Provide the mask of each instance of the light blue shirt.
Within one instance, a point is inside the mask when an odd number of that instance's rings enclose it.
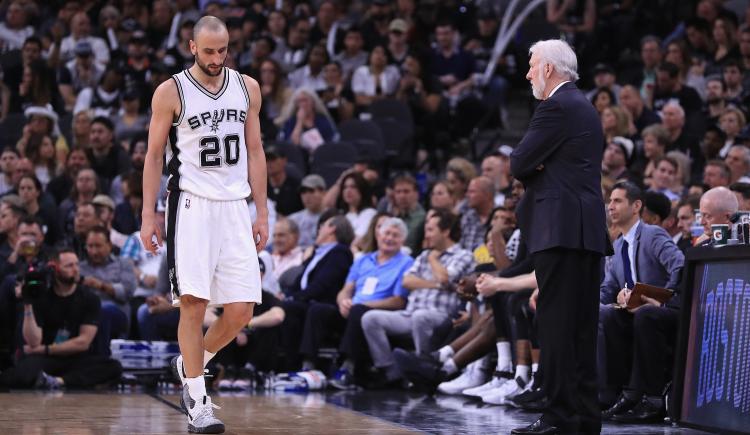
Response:
[[[331,243],[325,244],[318,246],[315,250],[314,255],[312,259],[305,269],[301,278],[300,285],[301,290],[305,291],[308,283],[308,278],[309,274],[316,266],[320,261],[329,251],[335,247],[337,243],[333,242]]]
[[[380,265],[377,260],[378,255],[377,251],[365,255],[356,260],[352,266],[346,279],[346,283],[355,283],[354,294],[352,301],[354,305],[374,300],[381,300],[393,296],[400,296],[407,300],[409,292],[402,287],[403,276],[413,263],[413,258],[400,252]]]
[[[628,231],[627,233],[623,235],[623,239],[628,243],[628,255],[630,263],[631,269],[631,275],[634,283],[638,281],[636,270],[635,252],[634,245],[634,241],[636,232],[641,222],[640,218]]]

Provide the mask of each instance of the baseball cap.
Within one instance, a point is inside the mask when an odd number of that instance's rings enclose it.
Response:
[[[325,180],[319,175],[315,174],[311,174],[304,177],[301,181],[300,188],[315,189],[319,189],[326,190],[326,185]]]
[[[392,20],[389,25],[389,31],[394,31],[398,32],[405,33],[408,31],[408,25],[405,20],[404,20],[400,18],[395,18],[397,19]]]
[[[99,194],[94,197],[92,201],[92,204],[101,206],[105,206],[113,210],[115,209],[115,205],[113,200],[108,196],[104,194]]]
[[[75,46],[74,51],[75,55],[80,56],[89,56],[93,54],[93,49],[90,43],[86,41],[79,41]]]
[[[633,154],[634,148],[634,144],[631,140],[621,136],[617,136],[611,139],[611,143],[617,145],[621,148],[626,159],[629,162]]]

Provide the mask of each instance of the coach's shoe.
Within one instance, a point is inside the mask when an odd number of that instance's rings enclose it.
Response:
[[[224,433],[225,429],[224,424],[217,418],[213,415],[213,408],[220,408],[212,403],[210,397],[204,395],[201,401],[195,401],[189,394],[189,389],[186,384],[183,389],[182,400],[187,405],[188,427],[188,433],[215,434]]]

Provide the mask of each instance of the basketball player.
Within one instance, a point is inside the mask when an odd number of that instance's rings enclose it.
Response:
[[[144,244],[152,253],[162,244],[162,236],[155,223],[154,212],[165,148],[170,172],[166,235],[169,276],[174,303],[180,306],[178,337],[181,353],[171,364],[183,383],[182,406],[188,417],[188,431],[192,433],[224,433],[224,424],[213,415],[212,403],[207,395],[203,375],[205,366],[214,354],[230,342],[251,319],[254,305],[261,302],[261,287],[257,253],[265,247],[268,231],[266,202],[266,162],[260,138],[259,117],[261,94],[256,80],[223,66],[226,59],[229,39],[226,25],[216,17],[206,15],[195,24],[190,48],[195,58],[194,65],[161,84],[153,96],[148,148],[144,169],[144,192],[141,236]],[[223,315],[202,335],[202,323],[207,305],[223,305]],[[257,209],[257,220],[251,225],[246,199],[252,193]]]

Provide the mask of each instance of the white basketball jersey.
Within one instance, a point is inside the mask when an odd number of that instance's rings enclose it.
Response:
[[[245,124],[249,107],[249,95],[241,75],[232,69],[223,68],[223,85],[215,95],[206,89],[186,70],[173,76],[179,92],[181,107],[179,118],[171,125],[167,150],[168,168],[170,176],[168,185],[170,192],[183,191],[212,200],[235,200],[247,198],[251,193],[248,178],[248,159],[245,138]]]

